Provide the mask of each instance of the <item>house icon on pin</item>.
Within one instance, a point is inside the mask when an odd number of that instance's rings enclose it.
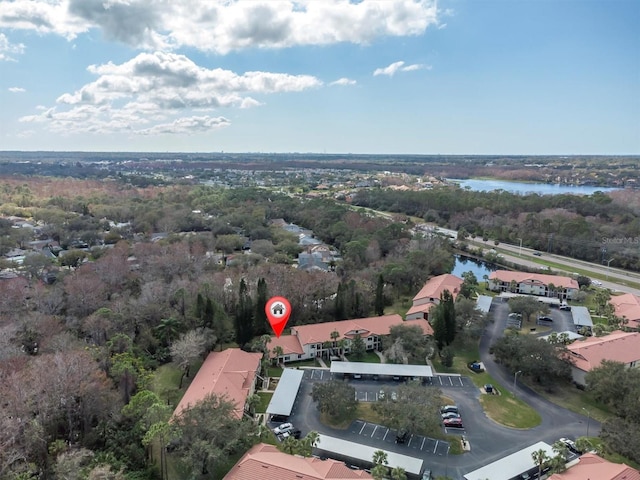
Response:
[[[277,303],[272,306],[271,310],[274,315],[283,315],[285,310],[284,305],[281,304],[283,303]]]

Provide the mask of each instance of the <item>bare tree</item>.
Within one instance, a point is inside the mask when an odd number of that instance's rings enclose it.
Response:
[[[200,330],[191,330],[183,334],[171,345],[170,350],[173,360],[182,370],[179,388],[182,388],[183,379],[189,376],[191,363],[203,354],[206,348],[207,342],[206,334]]]

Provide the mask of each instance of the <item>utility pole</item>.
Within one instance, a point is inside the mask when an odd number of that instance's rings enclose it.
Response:
[[[514,395],[516,391],[517,381],[517,376],[523,372],[521,371],[516,371],[514,375],[514,387],[513,385],[514,391]]]
[[[519,242],[520,240],[519,251],[519,257],[523,256],[522,255],[522,246],[523,240],[522,238],[518,238]]]
[[[583,407],[582,406],[582,410],[586,411],[588,416],[587,425],[586,436],[589,437],[589,433],[590,419],[590,411],[587,409]]]

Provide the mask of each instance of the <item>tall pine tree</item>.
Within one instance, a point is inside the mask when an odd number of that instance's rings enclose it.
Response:
[[[378,277],[375,296],[375,311],[376,315],[380,316],[384,315],[384,308],[385,304],[384,297],[384,280],[381,274]]]
[[[268,299],[268,293],[266,281],[264,278],[259,278],[257,285],[257,289],[255,306],[254,325],[254,335],[259,336],[267,333],[269,326],[265,310],[265,306]]]
[[[251,298],[248,292],[248,288],[243,278],[240,283],[239,290],[238,302],[236,307],[235,318],[236,341],[241,348],[253,338],[253,316],[254,312]]]

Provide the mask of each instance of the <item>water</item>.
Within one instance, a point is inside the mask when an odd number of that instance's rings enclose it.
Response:
[[[484,179],[447,179],[459,184],[461,188],[468,188],[473,191],[484,191],[503,190],[511,193],[520,194],[534,193],[546,195],[563,194],[590,195],[597,191],[607,192],[617,189],[615,188],[587,186],[578,186],[558,184],[531,183]]]
[[[485,275],[489,276],[491,272],[497,270],[496,266],[483,261],[459,255],[455,255],[455,261],[453,270],[451,273],[461,278],[464,272],[472,271],[479,282],[483,281]]]

